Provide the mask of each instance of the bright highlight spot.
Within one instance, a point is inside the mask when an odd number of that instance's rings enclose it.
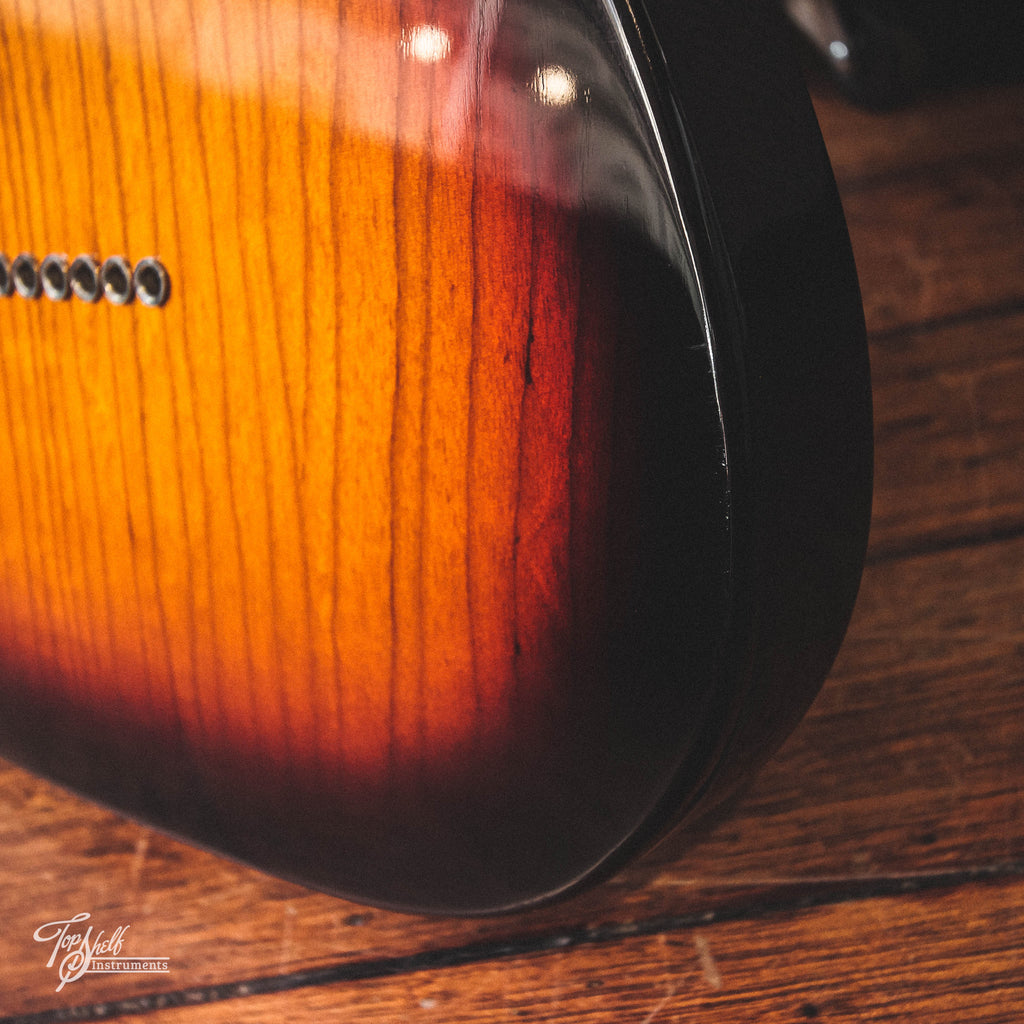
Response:
[[[849,56],[849,48],[846,43],[839,40],[835,40],[829,44],[829,54],[836,60],[841,61],[846,60]]]
[[[451,37],[440,26],[423,24],[403,30],[401,49],[404,56],[422,63],[437,63],[447,58],[451,50]]]
[[[546,65],[538,69],[531,84],[531,88],[540,102],[555,107],[564,107],[573,103],[577,96],[577,78],[572,72],[560,65]]]

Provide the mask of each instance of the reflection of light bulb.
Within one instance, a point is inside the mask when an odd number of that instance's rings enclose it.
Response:
[[[451,39],[448,33],[438,26],[422,24],[403,30],[401,49],[404,56],[423,63],[437,63],[448,57],[451,49]]]
[[[572,72],[560,65],[551,64],[538,68],[531,83],[531,88],[540,102],[554,107],[564,107],[573,103],[577,96],[577,78]]]

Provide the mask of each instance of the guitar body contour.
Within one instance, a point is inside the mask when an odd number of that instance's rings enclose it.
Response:
[[[858,291],[834,184],[802,86],[769,49],[773,28],[761,7],[722,0],[631,7],[622,0],[46,0],[0,1],[0,279],[0,573],[0,754],[163,829],[284,876],[365,902],[411,910],[470,914],[529,906],[601,877],[676,821],[705,813],[746,779],[798,719],[830,668],[856,595],[870,509],[870,396]],[[107,299],[61,292],[76,256],[106,272]]]

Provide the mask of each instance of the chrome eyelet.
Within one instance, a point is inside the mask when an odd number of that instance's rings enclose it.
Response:
[[[64,255],[48,254],[42,261],[39,273],[43,292],[50,299],[54,301],[63,301],[70,297],[71,291],[68,276],[68,268],[67,259]]]
[[[118,306],[129,304],[137,296],[141,304],[150,307],[162,307],[169,299],[171,286],[170,275],[160,260],[154,257],[144,257],[134,268],[124,256],[109,257],[101,264],[92,255],[78,255],[69,266],[67,256],[55,253],[47,254],[40,264],[31,253],[23,252],[12,260],[0,252],[0,298],[16,294],[32,300],[43,294],[52,301],[64,301],[72,295],[85,303],[94,303],[104,296],[110,303]]]
[[[80,255],[72,262],[68,277],[71,290],[78,300],[88,303],[95,303],[103,293],[103,289],[100,279],[100,270],[98,262],[92,257],[87,255]]]
[[[124,305],[130,303],[133,296],[132,273],[131,267],[127,260],[119,256],[109,257],[103,264],[100,273],[100,280],[104,295],[109,302],[116,305]]]
[[[33,299],[38,297],[41,287],[39,269],[36,259],[31,254],[23,253],[15,258],[11,268],[11,274],[16,291],[24,298]]]
[[[151,257],[142,260],[136,265],[133,277],[134,291],[140,302],[147,306],[158,307],[166,303],[170,292],[170,280],[166,270],[160,261]]]

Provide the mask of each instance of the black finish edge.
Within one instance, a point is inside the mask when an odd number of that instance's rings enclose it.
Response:
[[[654,111],[681,206],[706,309],[727,453],[732,545],[731,613],[725,625],[721,664],[709,705],[728,728],[691,753],[641,827],[592,868],[560,889],[514,905],[448,911],[453,917],[516,913],[553,902],[600,882],[678,825],[698,836],[723,813],[804,716],[830,670],[849,625],[865,562],[871,511],[873,468],[873,423],[867,340],[858,280],[838,192],[818,124],[786,32],[776,8],[743,0],[608,0],[618,11]],[[437,913],[433,908],[384,907],[401,911]]]
[[[739,0],[632,0],[621,4],[646,42],[654,79],[662,73],[662,106],[674,106],[676,138],[675,166],[697,180],[706,235],[694,256],[708,294],[710,326],[729,464],[733,549],[732,613],[724,648],[720,698],[731,706],[731,729],[713,754],[701,793],[678,810],[683,793],[667,793],[660,809],[629,846],[652,840],[670,824],[711,814],[743,787],[790,733],[817,694],[835,659],[851,616],[864,565],[870,520],[873,467],[872,408],[866,335],[856,270],[834,177],[806,88],[789,48],[789,37],[775,6]],[[693,780],[692,764],[678,778]]]

